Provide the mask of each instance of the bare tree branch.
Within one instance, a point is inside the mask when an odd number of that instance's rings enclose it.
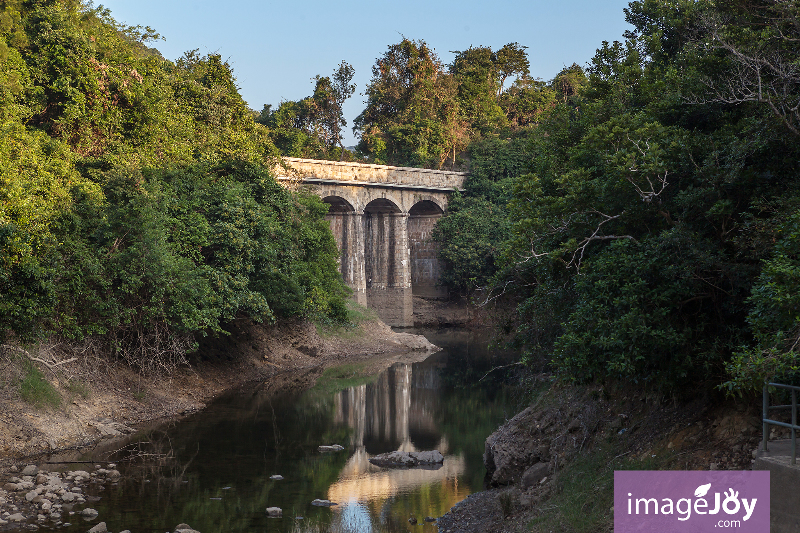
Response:
[[[66,364],[77,361],[76,356],[65,360],[57,361],[48,361],[38,357],[34,356],[29,352],[20,347],[4,344],[0,346],[0,347],[1,347],[7,350],[19,353],[25,356],[30,360],[40,363],[46,366],[49,370],[55,374],[55,369],[60,366]]]
[[[656,199],[660,200],[660,196],[669,184],[667,180],[669,172],[664,168],[663,174],[655,173],[655,184],[649,172],[642,172],[638,166],[634,165],[626,169],[632,173],[644,176],[649,186],[649,190],[643,189],[633,180],[633,176],[627,174],[625,177],[644,201],[649,203]],[[649,139],[637,140],[632,139],[629,134],[626,136],[642,157],[645,157],[651,149]]]
[[[734,62],[735,68],[725,76],[715,79],[706,76],[702,81],[711,94],[705,96],[691,96],[686,100],[693,104],[716,102],[730,104],[753,102],[766,104],[777,118],[794,134],[800,135],[800,65],[781,46],[769,46],[769,42],[757,42],[744,45],[736,43],[722,33],[729,21],[716,12],[706,16],[700,23],[711,42],[707,44],[713,49],[726,51]],[[781,43],[800,41],[800,36],[789,37],[781,26],[781,22],[790,24],[795,32],[800,33],[800,22],[782,2],[776,1],[770,8],[779,12],[770,22]]]
[[[567,263],[567,267],[575,267],[579,272],[586,250],[590,243],[597,241],[627,239],[638,242],[632,235],[605,235],[601,233],[602,226],[611,221],[616,220],[623,216],[624,212],[618,215],[612,216],[608,215],[596,210],[592,210],[592,212],[599,215],[604,219],[599,222],[591,235],[585,238],[579,243],[577,248],[573,252],[571,260]]]

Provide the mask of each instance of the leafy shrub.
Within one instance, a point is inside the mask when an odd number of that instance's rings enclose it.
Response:
[[[797,289],[800,285],[800,211],[795,211],[777,230],[780,238],[770,259],[764,261],[760,275],[754,284],[748,302],[751,307],[747,320],[754,332],[755,343],[743,345],[726,366],[731,379],[722,385],[726,390],[738,392],[759,390],[767,379],[795,383],[800,376],[800,293]]]
[[[709,247],[703,248],[696,236],[673,230],[638,244],[628,240],[618,241],[586,262],[575,282],[575,305],[565,324],[563,333],[555,343],[553,364],[568,379],[582,381],[604,376],[653,384],[659,387],[672,388],[707,378],[723,358],[724,350],[734,347],[738,335],[731,332],[722,346],[718,342],[723,336],[715,321],[714,292],[704,282],[707,272],[718,268],[721,261]]]
[[[268,170],[257,164],[232,162],[110,172],[104,185],[105,203],[99,205],[79,196],[74,199],[74,209],[60,220],[64,272],[57,283],[60,289],[58,309],[62,334],[75,338],[100,334],[116,354],[145,369],[168,368],[182,360],[183,353],[193,348],[193,334],[222,334],[224,324],[240,316],[269,322],[280,316],[327,316],[342,322],[347,318],[343,300],[347,292],[337,271],[337,248],[324,217],[328,207],[314,196],[295,196],[275,182]]]

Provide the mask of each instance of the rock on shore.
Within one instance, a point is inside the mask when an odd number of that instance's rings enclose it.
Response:
[[[61,527],[63,517],[74,514],[88,521],[94,521],[98,516],[98,511],[89,507],[79,508],[88,502],[100,500],[99,498],[83,494],[92,485],[108,485],[118,482],[122,476],[113,464],[108,464],[107,468],[95,467],[91,473],[85,470],[75,470],[67,472],[50,471],[39,468],[35,465],[27,465],[20,472],[18,468],[13,468],[22,477],[10,476],[0,489],[0,526],[12,522],[28,529],[37,529],[41,527]],[[100,522],[91,529],[91,533],[102,533],[106,531],[104,522]]]

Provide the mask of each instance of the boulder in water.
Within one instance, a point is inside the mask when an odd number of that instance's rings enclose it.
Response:
[[[270,507],[266,508],[267,517],[277,518],[281,518],[282,516],[282,509],[278,507]]]
[[[320,445],[317,449],[321,452],[335,452],[344,450],[343,446],[336,444],[332,444],[334,445]]]
[[[92,508],[84,508],[80,513],[83,517],[92,519],[98,516],[99,512]]]
[[[437,449],[432,451],[408,452],[396,451],[378,455],[370,458],[369,462],[377,466],[393,468],[404,467],[431,466],[443,464],[444,457]]]
[[[175,533],[199,533],[188,525],[189,524],[182,523],[175,527]]]

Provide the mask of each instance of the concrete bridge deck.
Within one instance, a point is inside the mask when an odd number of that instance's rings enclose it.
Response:
[[[466,173],[346,162],[283,158],[290,170],[277,169],[277,179],[287,184],[296,183],[311,187],[331,208],[327,217],[341,253],[339,261],[340,270],[346,283],[353,289],[356,301],[376,311],[387,324],[394,326],[412,326],[412,294],[431,297],[443,297],[447,294],[439,282],[440,268],[437,245],[430,238],[436,222],[445,213],[450,193],[463,188]]]

